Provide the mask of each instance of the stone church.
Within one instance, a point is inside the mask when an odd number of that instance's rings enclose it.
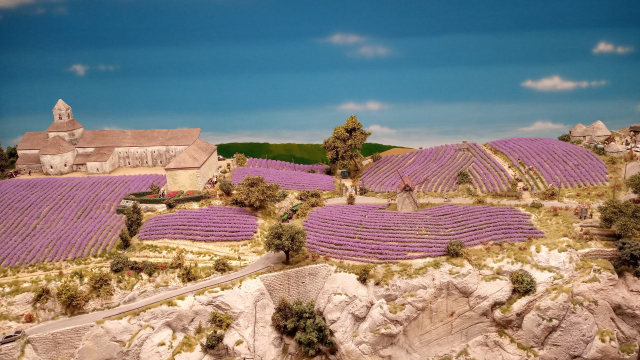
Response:
[[[48,175],[60,175],[76,171],[98,174],[106,174],[120,167],[164,167],[174,172],[173,178],[183,177],[195,178],[181,181],[201,188],[217,168],[217,147],[198,139],[202,129],[107,130],[86,130],[73,116],[72,108],[60,98],[53,109],[54,122],[43,132],[26,132],[17,148],[19,158],[16,163],[16,168],[22,172],[42,172]],[[175,175],[177,170],[181,176]]]

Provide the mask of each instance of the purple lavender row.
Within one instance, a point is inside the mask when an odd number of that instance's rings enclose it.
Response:
[[[205,209],[191,210],[181,210],[176,213],[156,216],[149,219],[142,227],[138,235],[138,239],[145,240],[174,239],[201,241],[239,241],[252,239],[258,228],[257,216],[245,209],[233,207],[219,207],[213,206]]]
[[[330,167],[324,164],[320,164],[306,165],[276,160],[263,159],[253,158],[249,158],[246,167],[251,168],[261,168],[277,170],[281,170],[303,172],[313,171],[319,174],[325,174],[325,171]]]
[[[161,175],[140,175],[138,176],[110,176],[75,178],[44,178],[24,180],[6,181],[0,183],[0,265],[10,266],[47,261],[57,261],[87,256],[111,249],[124,225],[123,216],[115,213],[115,209],[126,193],[148,189],[152,183],[161,186],[165,184],[165,177]]]
[[[231,180],[236,185],[248,175],[255,176],[262,176],[267,183],[273,183],[278,184],[281,188],[291,190],[312,190],[317,189],[325,191],[330,191],[335,189],[334,178],[328,175],[292,171],[265,169],[267,168],[257,168],[241,167],[234,170]]]

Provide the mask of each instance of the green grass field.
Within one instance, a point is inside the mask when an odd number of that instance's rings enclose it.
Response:
[[[226,143],[218,145],[218,154],[225,157],[231,157],[236,153],[244,153],[247,157],[260,158],[265,158],[302,164],[327,163],[326,152],[319,144],[297,144],[291,143],[281,144],[259,143]],[[382,152],[399,146],[385,145],[374,143],[364,143],[362,151],[362,155],[366,157],[378,152]]]

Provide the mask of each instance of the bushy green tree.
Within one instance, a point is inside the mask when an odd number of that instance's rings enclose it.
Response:
[[[142,261],[141,266],[142,264],[143,270],[143,271],[147,276],[152,277],[154,273],[158,270],[158,264],[157,264],[153,262],[146,261]]]
[[[372,271],[373,267],[371,265],[367,265],[360,269],[360,270],[358,274],[357,279],[360,283],[365,284],[366,284],[369,279],[371,271]]]
[[[150,192],[151,190],[153,194],[159,194],[161,189],[160,187],[152,183],[150,186]]]
[[[234,187],[233,183],[224,177],[221,177],[219,181],[219,187],[222,192],[227,196],[229,196],[233,193]]]
[[[640,195],[640,173],[638,173],[634,175],[629,177],[626,181],[626,186],[635,194]]]
[[[535,293],[537,285],[535,278],[528,272],[521,269],[516,271],[511,274],[510,279],[513,287],[513,291],[524,296],[531,293]]]
[[[87,297],[78,287],[75,283],[63,282],[57,287],[56,292],[56,297],[58,301],[62,306],[65,310],[70,311],[78,310],[83,308],[87,301]]]
[[[280,189],[277,194],[277,198],[276,201],[279,202],[285,200],[289,194],[287,190],[283,189]]]
[[[0,143],[0,173],[3,173],[5,168],[6,169],[9,165],[9,160],[4,150]],[[0,174],[0,176],[3,176],[5,174]],[[1,177],[0,180],[2,179]]]
[[[291,304],[287,300],[286,298],[282,297],[279,301],[272,316],[272,325],[279,333],[293,335],[290,330],[287,326],[288,321],[293,318],[293,313]]]
[[[294,340],[299,344],[306,355],[311,357],[316,355],[319,350],[319,346],[329,347],[333,345],[329,328],[323,318],[315,312],[315,305],[314,301],[310,301],[306,304],[299,300],[294,301],[293,304],[289,304],[285,298],[280,300],[272,317],[272,324],[277,331],[283,334],[294,335]]]
[[[264,208],[268,203],[273,202],[277,199],[277,194],[280,189],[279,185],[267,183],[263,177],[259,175],[255,177],[248,175],[236,186],[236,192],[234,195],[234,199],[236,202],[250,206],[256,209]]]
[[[131,238],[127,229],[122,229],[119,235],[119,238],[121,242],[123,250],[125,250],[129,248],[131,244]]]
[[[371,155],[371,157],[372,161],[375,162],[379,161],[382,157],[380,153],[378,152],[377,152]]]
[[[601,214],[600,219],[600,226],[603,228],[612,228],[615,230],[616,234],[622,237],[635,237],[640,229],[640,205],[632,203],[627,201],[623,202],[615,199],[606,200],[603,205],[599,206],[598,209]]]
[[[205,343],[201,343],[201,348],[205,350],[214,350],[217,346],[223,342],[225,335],[226,334],[222,331],[218,330],[214,330],[207,335]]]
[[[558,140],[565,142],[569,142],[571,141],[570,134],[566,133],[568,134],[563,134],[558,137]]]
[[[215,271],[222,273],[224,273],[230,270],[231,266],[228,259],[224,257],[218,257],[214,262],[213,266]]]
[[[636,241],[628,239],[621,239],[616,242],[616,245],[619,251],[620,265],[630,267],[635,269],[640,266],[640,244]]]
[[[88,279],[88,284],[92,291],[98,294],[102,297],[109,297],[113,295],[114,289],[111,282],[112,278],[110,274],[106,272],[95,272],[90,275]]]
[[[184,253],[185,253],[183,249],[178,249],[180,250],[177,250],[170,264],[170,267],[174,269],[179,269],[183,267],[185,263],[185,257]]]
[[[210,323],[214,326],[224,331],[225,331],[230,327],[233,322],[232,318],[230,314],[220,312],[217,310],[210,312]]]
[[[457,184],[466,184],[471,183],[471,177],[468,171],[466,170],[460,170],[457,175],[457,179],[456,180]]]
[[[126,209],[125,212],[126,219],[125,221],[126,227],[129,233],[130,237],[132,237],[136,235],[142,225],[143,217],[142,210],[139,206],[137,202],[134,201],[132,206]]]
[[[452,240],[447,243],[446,248],[445,250],[448,256],[456,258],[457,257],[461,257],[463,254],[465,244],[458,240]]]
[[[114,256],[114,257],[111,262],[110,266],[110,270],[115,273],[119,273],[129,268],[129,260],[127,256],[123,253],[119,253]]]
[[[362,158],[361,151],[362,146],[371,134],[371,132],[364,130],[361,123],[357,119],[354,114],[346,120],[345,125],[335,127],[332,136],[324,141],[322,146],[327,152],[327,157],[331,164],[335,164],[342,168],[348,168],[351,163],[359,170],[361,166],[359,164]]]
[[[289,224],[277,223],[269,227],[265,242],[265,250],[275,252],[283,251],[286,256],[286,264],[289,264],[290,256],[290,252],[298,252],[305,246],[306,236],[306,231],[301,227],[294,224]]]
[[[197,271],[196,270],[196,266],[191,265],[189,266],[184,266],[179,270],[178,274],[178,278],[184,283],[186,283],[194,281],[198,279]]]
[[[34,295],[32,299],[32,304],[34,305],[38,304],[43,305],[47,303],[52,297],[52,293],[49,287],[45,285],[44,285],[37,287],[35,291],[34,290]]]
[[[355,205],[356,203],[356,195],[355,197],[354,193],[349,193],[347,196],[347,205]]]
[[[239,167],[245,167],[247,163],[247,157],[243,154],[239,153],[236,153],[235,156],[238,168]]]

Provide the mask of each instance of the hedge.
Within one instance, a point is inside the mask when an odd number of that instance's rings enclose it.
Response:
[[[174,203],[177,204],[189,202],[198,202],[208,197],[203,193],[186,196],[170,198],[146,198],[145,196],[151,195],[153,193],[149,191],[145,191],[143,192],[132,193],[125,196],[124,200],[130,200],[139,202],[141,204],[166,204],[170,200],[174,200]]]

